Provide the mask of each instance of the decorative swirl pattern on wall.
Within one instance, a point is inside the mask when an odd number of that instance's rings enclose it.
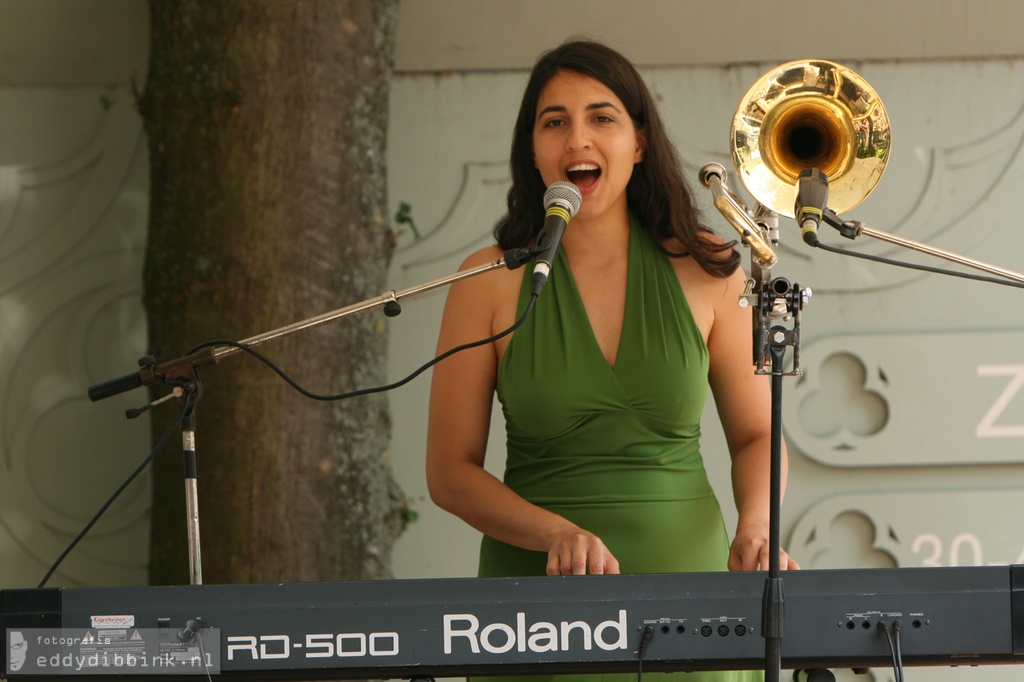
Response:
[[[52,127],[33,128],[30,105],[76,108],[92,125],[72,127],[58,143],[38,144],[39,156],[12,160],[5,153],[0,171],[0,417],[0,552],[7,558],[0,567],[0,582],[7,586],[36,584],[64,548],[150,450],[148,420],[126,423],[122,409],[146,399],[141,393],[98,405],[90,403],[85,392],[90,384],[129,372],[146,347],[145,320],[140,297],[141,269],[146,226],[147,192],[144,134],[128,93],[97,89],[87,92],[40,91],[34,101],[22,94],[12,106],[20,124],[39,136],[54,135]],[[148,538],[149,481],[144,474],[120,497],[51,579],[51,586],[145,584]]]

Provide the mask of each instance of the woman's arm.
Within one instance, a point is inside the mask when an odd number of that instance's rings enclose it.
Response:
[[[508,340],[459,352],[434,367],[430,398],[426,464],[427,482],[432,501],[492,538],[523,548],[548,553],[547,573],[551,575],[619,573],[619,564],[598,537],[561,517],[528,502],[483,468],[499,359]],[[439,353],[461,344],[486,338],[510,326],[514,322],[522,271],[496,271],[485,276],[487,281],[475,278],[453,284],[446,303],[438,347]],[[496,248],[479,251],[463,263],[466,269],[501,256]]]
[[[771,420],[770,377],[754,374],[751,310],[739,308],[738,302],[744,283],[744,274],[739,270],[717,287],[719,294],[714,300],[714,322],[708,337],[710,360],[709,379],[732,459],[732,485],[738,516],[737,528],[731,548],[728,566],[730,570],[767,570],[769,561]],[[784,551],[780,551],[780,568],[796,569],[799,565]],[[786,450],[783,442],[782,451],[782,489],[784,493],[788,466]]]

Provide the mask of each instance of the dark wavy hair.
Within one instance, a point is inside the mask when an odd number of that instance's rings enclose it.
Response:
[[[640,220],[659,249],[674,257],[691,256],[710,274],[721,277],[729,276],[739,266],[740,256],[734,248],[735,242],[723,243],[710,239],[711,230],[701,222],[688,185],[684,179],[678,154],[667,134],[650,91],[632,63],[616,51],[603,44],[587,40],[571,40],[541,55],[533,69],[524,93],[514,130],[510,162],[512,185],[507,196],[508,213],[495,224],[494,233],[499,247],[508,249],[525,246],[536,236],[544,222],[543,196],[546,188],[534,164],[532,139],[540,93],[549,80],[561,71],[573,71],[593,78],[604,84],[622,101],[638,132],[642,130],[646,141],[643,159],[635,168],[627,187],[628,207]],[[683,246],[683,252],[677,253],[664,247],[664,239],[675,236]]]

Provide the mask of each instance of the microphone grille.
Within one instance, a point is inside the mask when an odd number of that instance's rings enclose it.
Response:
[[[546,211],[553,204],[558,203],[565,207],[569,212],[570,216],[574,216],[581,206],[582,201],[582,197],[580,192],[576,185],[567,181],[556,181],[549,186],[544,195],[544,207]]]

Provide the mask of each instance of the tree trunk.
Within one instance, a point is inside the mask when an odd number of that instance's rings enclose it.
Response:
[[[212,339],[241,340],[384,292],[391,245],[386,206],[385,155],[389,85],[398,0],[151,0],[151,66],[140,105],[150,141],[151,203],[144,285],[151,351],[160,362],[179,357],[196,344]],[[243,352],[202,370],[203,397],[197,406],[196,448],[204,583],[233,583],[388,578],[392,544],[404,528],[403,501],[389,467],[389,415],[384,394],[322,403],[302,397],[263,365]],[[258,347],[301,384],[323,395],[384,384],[387,327],[379,311],[372,311]],[[179,436],[157,457],[155,476],[150,575],[154,585],[188,582],[182,450]],[[153,409],[154,439],[167,429],[177,412],[172,406]],[[154,398],[169,391],[157,385]]]

